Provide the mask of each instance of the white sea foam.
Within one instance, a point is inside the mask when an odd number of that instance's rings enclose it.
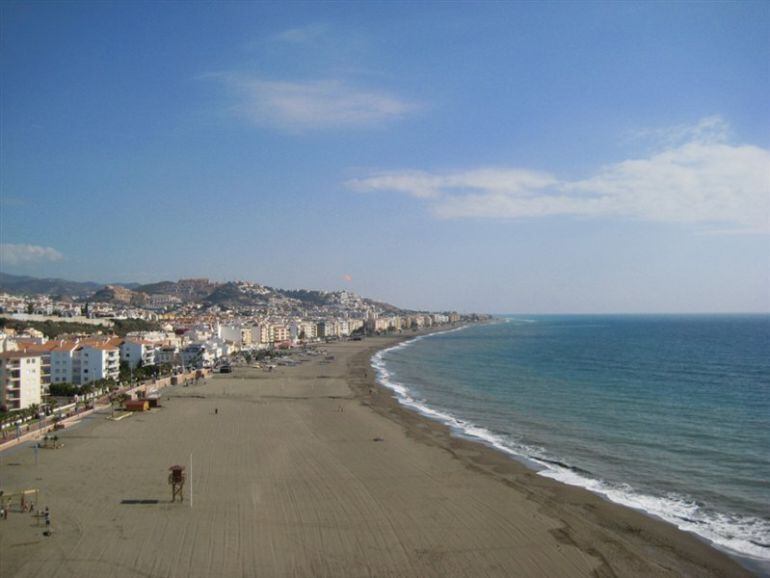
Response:
[[[692,532],[723,548],[743,556],[766,561],[770,560],[770,521],[756,517],[732,515],[708,510],[687,497],[674,494],[663,496],[653,496],[639,492],[627,484],[613,484],[581,474],[570,469],[551,465],[539,474],[570,485],[583,487],[612,501],[653,515],[673,524],[682,530]]]
[[[691,532],[735,554],[765,562],[770,560],[770,520],[755,517],[732,515],[708,510],[687,497],[671,494],[664,496],[653,496],[639,492],[627,484],[615,484],[594,478],[569,467],[556,464],[544,449],[523,444],[503,435],[496,434],[483,427],[458,417],[447,411],[433,408],[424,400],[415,399],[413,392],[404,384],[394,379],[385,362],[384,355],[407,347],[431,335],[425,335],[414,338],[378,352],[371,358],[371,365],[375,369],[379,383],[393,391],[400,403],[427,417],[447,425],[457,435],[480,441],[514,458],[538,465],[540,475],[571,485],[583,487],[616,503],[630,507],[660,518],[675,525],[682,530]],[[432,335],[457,331],[466,328],[461,327]]]

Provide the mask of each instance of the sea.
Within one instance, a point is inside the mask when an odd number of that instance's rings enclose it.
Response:
[[[472,325],[408,340],[376,354],[371,361],[381,384],[391,389],[402,404],[449,426],[455,435],[483,442],[534,468],[543,476],[588,489],[609,499],[665,520],[714,544],[762,575],[770,575],[770,315],[678,315],[540,316],[506,315],[489,324]]]

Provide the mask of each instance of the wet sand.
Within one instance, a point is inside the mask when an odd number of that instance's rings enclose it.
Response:
[[[50,507],[53,536],[47,537],[33,515],[11,512],[8,520],[0,520],[0,576],[94,577],[281,576],[468,576],[741,576],[749,574],[725,555],[672,526],[574,488],[543,478],[488,447],[451,437],[445,427],[402,409],[387,392],[374,384],[369,359],[375,350],[395,341],[389,337],[326,346],[334,361],[316,355],[298,367],[280,367],[273,372],[244,368],[208,380],[206,384],[166,389],[162,408],[115,422],[106,413],[94,414],[76,428],[61,434],[62,450],[39,450],[37,466],[30,445],[2,453],[0,483],[5,491],[40,488],[40,507]],[[188,466],[184,503],[171,503],[167,467],[179,463]],[[192,506],[190,502],[190,459],[192,454]]]

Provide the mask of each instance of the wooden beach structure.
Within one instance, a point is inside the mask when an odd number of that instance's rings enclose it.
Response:
[[[183,492],[186,476],[184,472],[185,467],[180,465],[174,465],[169,468],[170,472],[168,478],[168,482],[172,489],[172,502],[175,502],[178,495],[180,501],[184,500]]]
[[[10,493],[0,492],[0,508],[2,508],[4,514],[6,517],[13,503],[18,502],[20,512],[26,512],[28,508],[32,508],[37,509],[37,507],[39,496],[39,489],[33,488]]]

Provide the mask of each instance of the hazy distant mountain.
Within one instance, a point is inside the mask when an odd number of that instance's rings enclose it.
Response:
[[[26,276],[20,276],[4,273],[0,273],[0,291],[16,294],[23,294],[28,295],[35,294],[58,295],[73,296],[90,295],[105,285],[92,282],[77,282],[53,278],[37,278]]]
[[[102,283],[88,282],[78,282],[55,278],[40,278],[16,275],[0,272],[0,291],[15,294],[31,295],[35,294],[56,295],[71,297],[78,296],[89,296],[106,286]],[[114,286],[130,289],[137,288],[138,283],[115,283]]]

